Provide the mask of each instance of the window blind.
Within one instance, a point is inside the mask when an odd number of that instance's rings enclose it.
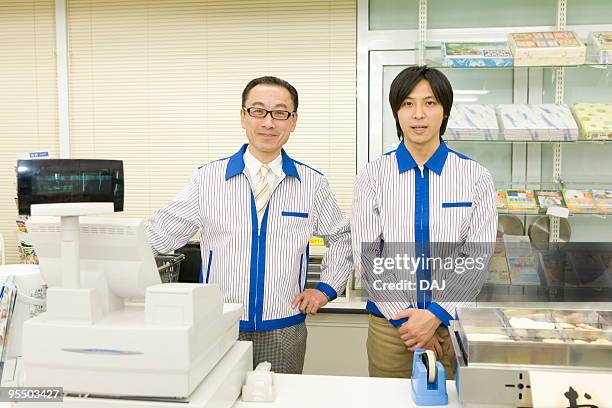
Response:
[[[356,165],[356,0],[319,0],[304,2],[292,0],[175,1],[113,0],[76,0],[68,2],[70,82],[71,158],[107,158],[124,160],[126,183],[125,215],[146,217],[169,201],[188,180],[193,170],[200,165],[232,154],[247,140],[240,123],[241,92],[250,79],[265,75],[273,75],[287,80],[297,88],[300,98],[298,125],[285,148],[293,157],[322,171],[327,177],[344,210],[350,211],[353,181]]]
[[[55,8],[53,0],[9,1],[0,1],[0,48],[2,52],[0,60],[0,162],[0,231],[5,238],[7,255],[6,263],[18,263],[16,227],[17,210],[14,199],[16,195],[15,166],[18,152],[48,151],[51,157],[58,158],[59,144],[57,117],[57,97],[55,59]]]

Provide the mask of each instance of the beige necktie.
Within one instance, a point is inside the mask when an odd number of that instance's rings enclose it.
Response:
[[[269,184],[267,178],[270,168],[266,165],[262,165],[259,172],[254,194],[255,194],[255,198],[256,206],[258,217],[261,220],[265,211],[266,205],[270,196],[270,191]]]

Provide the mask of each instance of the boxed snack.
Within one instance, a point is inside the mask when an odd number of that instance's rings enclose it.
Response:
[[[597,212],[601,212],[606,213],[612,212],[612,190],[601,190],[593,189],[591,191]]]
[[[499,130],[495,108],[493,105],[485,104],[454,104],[448,122],[444,138],[448,140],[494,140],[499,138]]]
[[[609,32],[591,32],[588,39],[587,48],[587,62],[603,64],[612,64],[612,32],[608,31]]]
[[[581,138],[587,140],[612,140],[612,103],[576,103],[572,108],[574,116],[579,127]]]
[[[561,191],[547,190],[537,190],[533,193],[535,193],[537,203],[540,209],[540,211],[544,211],[550,207],[566,207]]]
[[[537,141],[573,141],[578,139],[579,133],[578,126],[570,110],[566,105],[560,104],[500,104],[497,110],[501,131],[506,140],[511,140],[524,141],[528,140]]]
[[[513,211],[537,211],[538,208],[535,199],[534,192],[527,190],[521,190],[513,189],[506,191],[507,197],[507,206],[508,210]]]
[[[477,42],[473,43],[456,43],[442,43],[441,49],[443,66],[450,67],[489,67],[512,66],[512,55],[509,50],[506,43],[502,42],[496,43]]]
[[[570,211],[575,212],[595,212],[596,210],[595,204],[592,193],[587,190],[565,189],[563,192],[565,202]]]
[[[557,31],[555,32],[540,32],[510,33],[508,36],[508,42],[509,48],[514,58],[514,66],[544,66],[567,65],[577,65],[584,64],[586,56],[586,47],[575,32],[569,31]]]

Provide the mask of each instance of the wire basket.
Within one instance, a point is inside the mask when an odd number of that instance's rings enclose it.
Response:
[[[162,283],[178,282],[181,262],[185,259],[185,254],[160,254],[156,256],[155,255],[155,259],[161,279]]]

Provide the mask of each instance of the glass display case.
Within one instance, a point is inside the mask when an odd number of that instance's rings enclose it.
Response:
[[[612,31],[612,21],[603,17],[612,14],[612,3],[602,0],[579,2],[575,0],[520,1],[501,4],[475,0],[463,2],[433,1],[384,2],[377,0],[360,0],[358,5],[358,171],[366,163],[397,147],[398,142],[394,119],[387,99],[391,82],[403,68],[423,62],[444,72],[451,82],[455,93],[454,104],[564,104],[570,108],[578,102],[612,103],[612,65],[599,64],[589,60],[584,64],[568,66],[483,67],[453,68],[442,66],[440,45],[444,42],[506,41],[509,32],[574,30],[584,42],[591,31]],[[453,140],[449,135],[445,139],[449,147],[477,161],[490,171],[497,191],[514,189],[558,191],[569,194],[573,189],[590,193],[612,192],[612,140],[583,140],[582,133],[574,140],[509,140],[502,130],[485,140]],[[542,240],[557,242],[612,242],[612,220],[610,209],[601,205],[591,209],[572,208],[565,219],[547,214],[546,208],[538,207],[530,211],[499,208],[500,225],[513,224],[512,234],[527,237],[537,236],[541,245]],[[546,300],[559,299],[558,287],[551,290],[542,276],[539,285],[521,285],[490,283],[482,296],[487,300]],[[607,286],[597,299],[612,300]],[[606,264],[607,272],[612,278],[612,266]],[[502,229],[499,237],[510,232]]]

